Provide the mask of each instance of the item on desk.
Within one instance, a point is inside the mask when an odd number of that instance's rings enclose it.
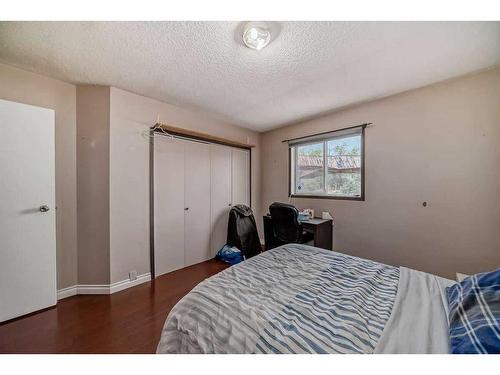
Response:
[[[304,209],[303,212],[304,214],[308,214],[310,219],[314,218],[314,210],[312,209]]]
[[[299,212],[298,216],[298,220],[301,221],[306,221],[310,219],[309,214],[307,214],[303,212]]]
[[[329,219],[333,220],[333,218],[329,212],[322,212],[322,219],[326,220]]]

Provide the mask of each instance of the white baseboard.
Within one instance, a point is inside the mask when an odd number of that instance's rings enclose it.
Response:
[[[103,294],[110,294],[110,285],[78,285],[77,288],[77,294],[81,295],[94,294],[98,294],[96,295]]]
[[[151,280],[151,273],[147,273],[136,277],[138,278],[132,281],[128,279],[117,282],[111,284],[97,285],[77,285],[65,288],[57,291],[57,298],[58,300],[72,296],[77,295],[100,295],[104,294],[109,295],[140,284],[147,282]]]
[[[75,285],[73,286],[68,287],[58,290],[57,293],[57,300],[58,300],[66,298],[73,296],[77,294],[77,286]]]
[[[142,275],[137,276],[136,280],[131,281],[128,279],[117,282],[114,283],[109,286],[109,294],[112,294],[131,287],[147,282],[151,280],[151,273],[147,273]]]

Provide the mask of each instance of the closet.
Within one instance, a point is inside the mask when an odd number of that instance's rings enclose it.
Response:
[[[227,146],[208,142],[164,136],[155,136],[152,155],[153,161],[153,225],[154,239],[153,254],[155,277],[166,273],[213,258],[219,249],[226,243],[228,215],[232,204],[250,204],[250,150]]]

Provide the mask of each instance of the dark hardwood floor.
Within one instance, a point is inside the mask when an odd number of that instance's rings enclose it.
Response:
[[[228,267],[224,262],[211,260],[161,276],[155,280],[111,295],[80,295],[60,300],[55,308],[44,311],[0,325],[0,353],[154,353],[167,315],[174,305],[195,286],[204,279],[219,272]]]

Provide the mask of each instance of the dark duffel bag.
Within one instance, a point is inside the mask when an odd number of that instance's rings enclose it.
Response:
[[[227,238],[227,245],[237,247],[243,254],[246,260],[247,259],[254,256],[260,254],[262,250],[254,216],[250,207],[240,204],[239,204],[232,207],[229,214]]]

